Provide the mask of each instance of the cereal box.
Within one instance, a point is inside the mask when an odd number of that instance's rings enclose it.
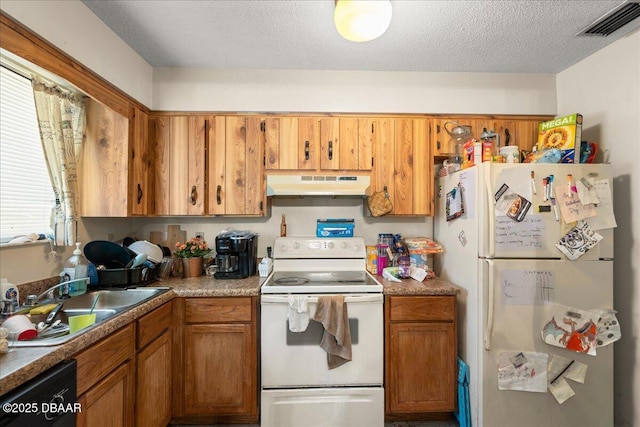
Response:
[[[561,150],[561,163],[580,163],[581,134],[583,118],[581,114],[573,114],[563,117],[559,117],[549,121],[540,123],[538,133],[537,150],[543,150],[555,148]]]

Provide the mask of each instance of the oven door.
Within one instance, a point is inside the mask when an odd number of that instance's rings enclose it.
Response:
[[[345,296],[348,311],[352,342],[352,360],[330,371],[327,365],[327,354],[320,346],[323,328],[320,323],[310,320],[309,326],[303,333],[290,332],[288,324],[288,295],[261,295],[261,358],[262,388],[268,388],[373,385],[381,386],[383,382],[383,355],[384,351],[383,338],[383,294],[359,294]],[[310,319],[314,316],[317,304],[317,295],[306,295]]]

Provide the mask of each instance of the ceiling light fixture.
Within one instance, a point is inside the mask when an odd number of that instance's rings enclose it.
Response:
[[[386,31],[390,24],[392,15],[392,9],[390,0],[336,0],[335,4],[334,19],[335,25],[340,35],[346,39],[351,41],[358,42],[370,41],[379,37]]]

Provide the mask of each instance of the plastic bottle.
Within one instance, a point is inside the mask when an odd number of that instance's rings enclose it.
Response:
[[[7,278],[2,278],[0,281],[0,291],[1,295],[0,296],[2,300],[8,300],[12,301],[13,306],[16,307],[19,305],[19,291],[17,286],[13,284],[8,282]]]
[[[63,272],[62,281],[66,281],[84,278],[88,277],[88,268],[89,262],[82,254],[80,247],[80,243],[76,243],[76,248],[73,252],[73,255],[66,260],[64,265]],[[69,295],[72,296],[80,295],[86,292],[87,287],[86,282],[78,281],[69,284]]]
[[[403,252],[398,258],[398,274],[400,278],[409,278],[410,276],[410,259],[409,255]]]
[[[287,234],[287,228],[285,214],[282,214],[282,218],[280,228],[280,235],[281,237],[285,237]]]

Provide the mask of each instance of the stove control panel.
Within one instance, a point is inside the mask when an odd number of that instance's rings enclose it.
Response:
[[[293,237],[276,237],[275,242],[273,255],[274,259],[290,258],[326,258],[330,259],[347,258],[366,258],[364,239],[360,237],[342,238]]]

